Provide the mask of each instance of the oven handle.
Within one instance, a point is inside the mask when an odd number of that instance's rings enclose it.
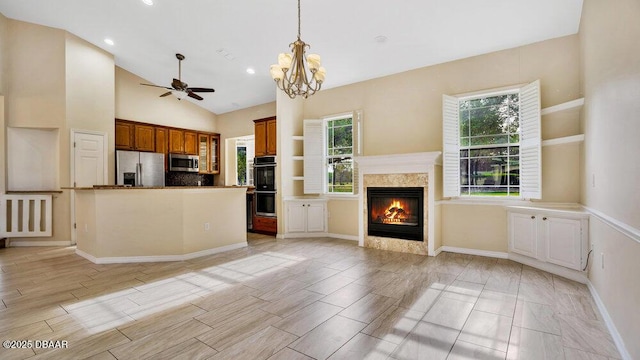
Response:
[[[255,188],[254,193],[263,194],[275,194],[278,192],[276,191],[259,191],[257,188],[256,190]]]

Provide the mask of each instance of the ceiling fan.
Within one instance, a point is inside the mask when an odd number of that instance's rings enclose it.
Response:
[[[171,87],[160,86],[151,84],[147,84],[141,83],[142,85],[161,88],[171,90],[159,96],[164,97],[173,94],[180,100],[188,96],[197,100],[203,100],[203,98],[197,94],[197,92],[210,93],[216,91],[211,88],[189,87],[187,83],[181,81],[181,61],[185,59],[184,55],[177,53],[176,57],[179,61],[179,72],[178,79],[174,78],[171,84]]]

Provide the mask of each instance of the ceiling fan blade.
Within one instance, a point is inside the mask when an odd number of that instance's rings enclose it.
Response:
[[[161,95],[159,96],[161,97],[165,97],[170,95],[173,93],[170,91],[165,93]]]
[[[206,88],[194,87],[190,87],[186,90],[194,92],[207,92],[212,93],[210,92],[215,92],[215,90],[211,88]]]
[[[189,97],[199,100],[203,100],[204,99],[200,96],[194,93],[189,91],[187,94]]]
[[[171,90],[172,88],[167,87],[163,86],[161,86],[150,84],[141,83],[140,85],[142,85],[147,86],[160,88],[167,89]]]

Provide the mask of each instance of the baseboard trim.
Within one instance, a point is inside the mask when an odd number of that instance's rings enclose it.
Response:
[[[329,234],[325,232],[320,233],[317,232],[313,233],[286,233],[282,235],[282,239],[301,238],[308,238],[325,237],[329,237]]]
[[[567,268],[557,265],[545,262],[542,262],[523,255],[513,253],[509,253],[508,256],[509,259],[538,269],[546,271],[550,273],[570,279],[581,283],[586,284],[588,280],[587,274],[580,271]]]
[[[436,255],[443,251],[448,252],[480,256],[496,258],[507,259],[508,257],[508,253],[482,250],[466,248],[446,246],[442,246],[437,250],[435,251]]]
[[[586,284],[595,302],[597,307],[601,314],[606,325],[623,360],[632,360],[631,356],[627,350],[621,337],[617,329],[606,308],[597,291],[588,278]]]
[[[7,237],[6,242],[6,247],[49,247],[53,246],[57,247],[61,247],[72,246],[71,241],[47,241],[37,240],[39,241],[19,240],[13,241]]]
[[[244,243],[234,244],[196,252],[180,255],[170,255],[148,256],[115,257],[103,257],[99,258],[89,254],[76,248],[76,254],[83,257],[96,264],[107,264],[130,263],[161,262],[182,261],[219,253],[233,250],[246,247],[248,243]]]
[[[328,233],[327,236],[333,238],[346,240],[353,241],[359,241],[359,239],[357,235],[349,235],[332,233]]]

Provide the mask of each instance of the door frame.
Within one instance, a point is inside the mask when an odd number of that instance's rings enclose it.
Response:
[[[76,149],[74,145],[76,134],[83,134],[94,135],[103,137],[103,183],[108,185],[108,133],[97,131],[71,128],[70,133],[69,145],[70,151],[70,187],[75,188],[75,155]],[[75,190],[70,191],[70,218],[71,240],[71,245],[76,245],[76,240],[77,238],[75,225],[76,221],[75,204]]]

